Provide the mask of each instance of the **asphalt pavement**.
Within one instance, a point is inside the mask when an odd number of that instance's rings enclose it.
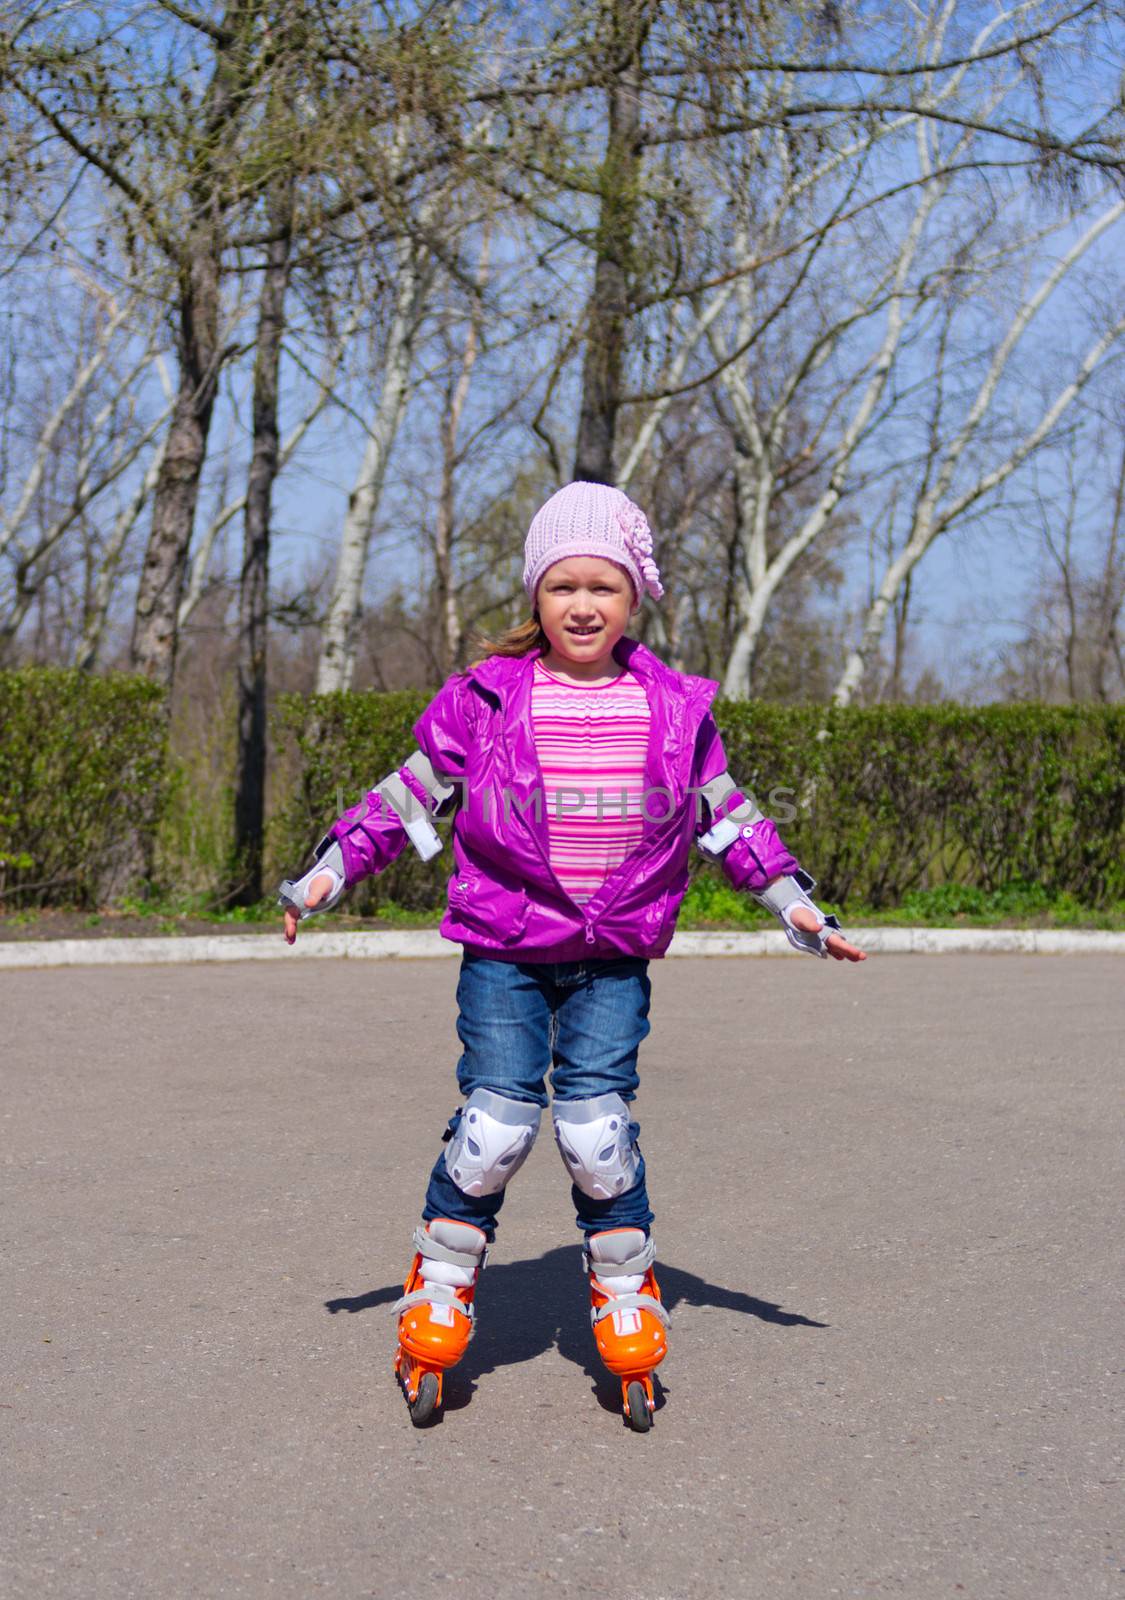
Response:
[[[415,1431],[391,1374],[393,1318],[426,1177],[455,1096],[455,965],[447,960],[334,961],[1,971],[4,1290],[0,1305],[0,1591],[11,1600],[319,1595],[504,1600],[536,1595],[661,1600],[894,1595],[1087,1600],[1125,1593],[1121,1409],[1122,961],[1112,955],[877,957],[862,965],[711,957],[653,964],[653,1032],[642,1049],[640,1116],[672,1342],[653,1432],[629,1433],[594,1356],[568,1187],[548,1126],[512,1186],[478,1297],[480,1328],[437,1425]]]

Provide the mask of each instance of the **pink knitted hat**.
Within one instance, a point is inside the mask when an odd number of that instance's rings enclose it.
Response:
[[[533,604],[540,579],[550,566],[568,556],[602,556],[625,570],[632,582],[638,600],[645,591],[656,601],[664,596],[658,569],[652,557],[653,546],[652,535],[644,512],[620,490],[606,485],[580,481],[571,483],[553,495],[533,517],[525,543],[524,586]]]

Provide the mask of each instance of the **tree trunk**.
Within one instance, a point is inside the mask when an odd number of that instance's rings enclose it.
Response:
[[[442,477],[436,512],[435,543],[435,579],[438,634],[437,661],[439,677],[443,682],[455,668],[461,642],[461,631],[454,576],[455,482],[456,453],[455,444],[456,423],[451,413],[456,400],[456,392],[442,423]]]
[[[245,508],[243,560],[240,581],[237,675],[237,739],[234,856],[230,903],[250,905],[261,899],[266,761],[266,715],[270,531],[272,490],[281,458],[278,418],[279,369],[284,329],[292,236],[293,190],[287,183],[271,212],[279,236],[269,245],[262,287],[255,360],[252,411],[253,441]]]
[[[258,6],[232,0],[224,9],[222,42],[216,44],[215,68],[204,99],[201,135],[193,157],[190,191],[195,220],[179,258],[177,353],[179,361],[179,385],[154,499],[152,527],[138,586],[131,650],[132,668],[169,687],[173,679],[178,642],[178,614],[220,368],[220,301],[224,236],[223,203],[231,123],[244,107],[243,88],[257,31]]]
[[[767,528],[773,493],[773,474],[763,455],[751,455],[736,447],[734,455],[737,541],[734,549],[731,593],[737,620],[724,669],[722,693],[729,698],[750,698],[754,692],[754,677],[761,638],[777,581],[767,562]]]
[[[889,699],[894,703],[900,703],[903,697],[903,685],[907,639],[909,607],[911,595],[912,575],[908,574],[904,581],[900,597],[895,612],[894,643],[892,669],[889,690]]]
[[[1125,503],[1125,448],[1123,450],[1116,480],[1113,509],[1100,588],[1097,599],[1092,678],[1093,697],[1101,703],[1109,703],[1108,676],[1109,661],[1116,655],[1117,635],[1117,620],[1121,607],[1124,586],[1120,574],[1117,550]]]
[[[178,641],[178,614],[220,364],[218,343],[220,262],[218,242],[208,228],[191,241],[191,258],[182,276],[178,338],[179,386],[154,499],[152,527],[138,586],[131,652],[133,669],[169,687],[173,679]]]
[[[903,584],[936,538],[987,495],[1002,485],[1044,442],[1099,367],[1105,355],[1125,332],[1125,315],[1120,316],[1088,349],[1075,376],[1064,385],[1036,424],[999,464],[985,471],[955,499],[939,509],[939,498],[948,488],[958,456],[976,432],[994,393],[999,377],[997,356],[971,411],[952,442],[944,448],[935,483],[922,494],[915,509],[909,540],[897,557],[888,564],[876,593],[869,606],[858,644],[851,651],[831,697],[833,705],[849,706],[879,643],[888,614]],[[1005,363],[1017,340],[1009,335],[999,349]],[[1093,230],[1063,260],[1071,262],[1094,234]],[[1029,300],[1017,315],[1013,326],[1027,325]],[[1063,273],[1056,266],[1053,276],[1056,283]],[[1041,303],[1047,297],[1039,290],[1035,298]]]
[[[456,668],[461,649],[463,632],[455,585],[454,554],[456,515],[455,493],[458,456],[458,433],[480,344],[479,306],[475,306],[468,325],[459,363],[448,384],[440,427],[442,454],[442,476],[436,518],[435,555],[436,594],[439,628],[438,665],[442,681]],[[477,274],[477,285],[483,289],[487,276],[489,245],[487,235]]]
[[[154,453],[151,461],[133,496],[119,514],[107,543],[86,609],[82,636],[75,653],[74,666],[81,671],[92,671],[95,666],[106,625],[119,563],[127,540],[155,488],[167,442],[167,434]]]
[[[588,307],[578,435],[574,469],[575,480],[615,484],[614,460],[617,424],[630,304],[630,284],[641,160],[641,125],[640,96],[643,46],[652,25],[647,0],[613,0],[610,49],[613,68],[607,90],[608,136],[600,176],[600,194],[593,287]]]
[[[377,517],[388,460],[409,396],[409,378],[419,310],[428,282],[428,269],[417,259],[411,242],[405,238],[399,242],[394,317],[388,334],[381,393],[357,477],[350,495],[329,609],[324,627],[316,681],[316,693],[321,694],[350,689],[354,674],[363,586],[370,543]]]

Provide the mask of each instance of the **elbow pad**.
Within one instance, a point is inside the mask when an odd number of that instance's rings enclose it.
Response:
[[[378,795],[386,809],[398,819],[421,858],[428,861],[442,850],[442,841],[433,826],[427,804],[434,814],[441,814],[456,793],[455,786],[444,783],[425,754],[419,750],[414,752],[401,768],[388,775],[372,792]],[[293,908],[301,919],[329,910],[336,905],[346,889],[346,870],[340,841],[329,832],[315,847],[315,863],[304,876],[296,880],[284,879],[279,888],[279,905]],[[312,880],[325,872],[335,880],[330,894],[315,909],[305,906],[305,896]],[[425,804],[406,783],[401,775],[407,771],[428,797]]]
[[[387,776],[374,791],[398,818],[422,860],[430,860],[442,850],[442,842],[430,819],[430,813],[401,777],[401,770],[407,770],[425,791],[431,812],[438,815],[455,793],[454,787],[444,783],[425,754],[419,750],[412,754],[401,769]]]
[[[827,942],[832,933],[841,931],[839,920],[833,915],[824,914],[815,904],[808,893],[815,885],[815,880],[799,869],[795,873],[783,875],[766,889],[751,895],[755,901],[778,916],[790,944],[799,951],[827,958]],[[798,905],[803,905],[811,909],[821,922],[820,928],[814,932],[807,932],[794,926],[791,919],[792,910]]]
[[[346,889],[344,862],[340,843],[327,834],[315,847],[316,860],[307,873],[297,880],[283,879],[278,891],[280,907],[293,909],[301,920],[328,910],[336,905]],[[334,878],[333,886],[328,896],[315,907],[307,907],[305,900],[309,886],[314,879],[327,873]]]
[[[743,799],[719,821],[713,821],[711,827],[697,839],[697,845],[701,852],[712,858],[721,858],[739,836],[743,828],[764,820],[764,815],[752,801]],[[724,772],[698,789],[707,803],[713,819],[716,808],[738,789],[729,772]]]

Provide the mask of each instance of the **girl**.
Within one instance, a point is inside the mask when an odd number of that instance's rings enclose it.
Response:
[[[656,601],[663,595],[646,518],[620,490],[580,481],[561,489],[535,514],[525,544],[524,583],[534,614],[464,673],[452,675],[413,728],[420,749],[332,827],[304,879],[282,884],[286,939],[292,944],[300,917],[330,907],[354,882],[389,865],[410,839],[425,857],[441,848],[429,818],[459,798],[453,829],[454,871],[441,933],[465,946],[458,985],[461,1107],[452,1119],[430,1179],[399,1314],[396,1368],[416,1424],[440,1403],[443,1373],[462,1357],[473,1331],[473,1294],[508,1183],[528,1156],[551,1085],[553,1125],[583,1235],[595,1338],[601,1359],[621,1379],[625,1417],[640,1432],[652,1426],[654,1370],[666,1353],[666,1318],[656,1280],[645,1167],[628,1107],[638,1089],[637,1049],[649,1030],[649,960],[663,956],[672,938],[693,842],[720,860],[728,880],[777,912],[794,946],[842,960],[866,959],[807,898],[812,885],[767,820],[731,781],[710,704],[718,684],[676,672],[625,633],[646,592]]]

